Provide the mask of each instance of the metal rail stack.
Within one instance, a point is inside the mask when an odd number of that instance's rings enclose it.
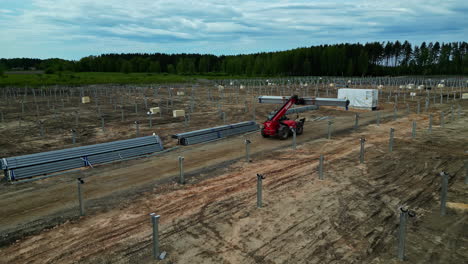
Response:
[[[164,149],[161,139],[155,133],[151,136],[142,137],[93,145],[72,148],[21,156],[5,158],[1,159],[1,167],[4,172],[7,179],[11,181],[34,177],[83,167],[92,167],[95,165],[137,157],[160,151]]]
[[[344,99],[330,98],[323,98],[303,97],[305,98],[300,98],[304,100],[304,105],[325,106],[330,106],[347,107],[349,103],[350,102]],[[290,97],[286,96],[259,96],[258,98],[258,102],[260,103],[275,104],[283,104],[287,102]]]
[[[229,125],[220,126],[212,128],[205,129],[182,133],[172,135],[172,138],[178,139],[180,145],[190,145],[210,141],[230,136],[249,132],[254,131],[259,129],[259,125],[252,121],[243,122]]]

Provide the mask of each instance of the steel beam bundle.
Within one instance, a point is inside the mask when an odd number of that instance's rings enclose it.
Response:
[[[11,181],[63,171],[84,167],[91,167],[97,164],[106,163],[140,156],[160,151],[164,149],[161,139],[154,134],[151,136],[142,137],[93,145],[72,148],[21,156],[6,158],[1,159],[1,167],[4,172],[7,179]]]
[[[349,103],[346,99],[328,98],[321,98],[305,97],[300,99],[304,99],[304,105],[325,106],[331,106],[346,107]],[[259,96],[258,98],[258,102],[260,103],[275,104],[279,104],[286,103],[286,101],[291,97],[285,96]]]
[[[172,135],[172,138],[178,139],[180,145],[190,145],[205,142],[222,138],[234,135],[240,134],[257,130],[260,127],[253,120],[244,122],[228,125],[205,129],[193,131],[177,134]]]

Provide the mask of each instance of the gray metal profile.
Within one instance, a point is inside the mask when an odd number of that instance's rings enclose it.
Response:
[[[291,114],[297,113],[301,113],[312,110],[318,110],[319,108],[319,106],[315,105],[309,105],[311,106],[306,106],[302,107],[292,108],[286,111],[286,115]]]
[[[178,139],[180,145],[190,145],[214,140],[227,137],[229,136],[241,134],[260,129],[257,123],[253,121],[244,122],[228,125],[199,130],[182,133],[172,135],[172,138]]]
[[[349,103],[348,100],[344,99],[330,98],[320,98],[308,97],[305,97],[300,99],[304,99],[304,104],[306,105],[323,106],[330,106],[347,107]],[[260,103],[275,104],[279,104],[286,103],[286,101],[291,97],[287,96],[259,96],[258,98],[258,102]]]
[[[164,149],[161,139],[154,134],[151,136],[142,137],[131,139],[111,142],[99,144],[46,152],[1,159],[1,167],[4,172],[7,179],[11,181],[63,171],[84,167],[92,167],[96,164],[100,164],[110,162],[127,159],[131,157],[140,156],[160,151]]]

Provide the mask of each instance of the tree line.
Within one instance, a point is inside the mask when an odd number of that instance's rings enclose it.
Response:
[[[306,76],[317,75],[340,76],[413,75],[468,74],[468,42],[460,42],[443,43],[435,42],[424,42],[419,45],[413,45],[408,41],[373,42],[364,44],[340,44],[313,46],[284,51],[226,56],[218,56],[206,54],[170,54],[156,53],[104,54],[97,56],[88,56],[76,61],[59,59],[32,59],[28,58],[0,59],[0,67],[7,70],[16,69],[42,69],[48,73],[64,71],[83,72],[120,72],[127,73],[138,72],[184,74],[212,74],[258,76],[263,75],[286,76]]]

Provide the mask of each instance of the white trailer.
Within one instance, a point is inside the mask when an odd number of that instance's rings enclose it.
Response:
[[[338,89],[338,99],[345,99],[350,101],[349,107],[353,108],[366,109],[375,110],[378,105],[378,89],[359,89],[347,88]]]

